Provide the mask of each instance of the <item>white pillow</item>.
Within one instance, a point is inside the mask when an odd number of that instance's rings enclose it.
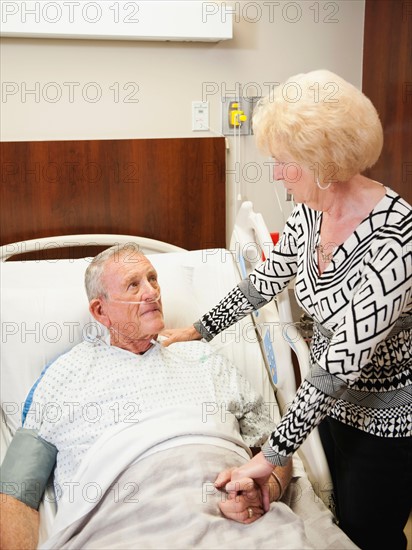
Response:
[[[7,424],[12,434],[21,424],[21,415],[24,402],[30,389],[46,365],[81,341],[83,337],[96,330],[96,323],[88,312],[88,304],[84,286],[84,273],[91,259],[7,262],[0,265],[1,277],[1,401]],[[236,267],[230,254],[223,250],[202,251],[148,255],[158,273],[161,288],[166,327],[181,327],[190,325],[219,301],[239,280]],[[212,345],[225,355],[243,371],[257,390],[269,401],[273,402],[273,393],[266,373],[264,361],[257,340],[250,336],[251,320],[247,319],[215,338]]]

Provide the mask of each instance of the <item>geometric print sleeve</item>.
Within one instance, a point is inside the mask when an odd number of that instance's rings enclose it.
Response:
[[[273,248],[268,260],[252,272],[250,276],[250,281],[254,286],[259,295],[269,301],[286,287],[291,280],[296,276],[298,263],[298,242],[303,240],[298,229],[297,218],[299,210],[295,209],[287,223],[283,234],[279,244]]]
[[[315,387],[308,381],[304,379],[295,397],[287,412],[262,448],[262,451],[267,461],[275,465],[283,466],[287,464],[291,456],[300,446],[309,434],[313,428],[317,426],[333,406],[335,402],[335,398],[327,395]]]
[[[316,364],[312,366],[309,374],[300,386],[287,412],[262,448],[265,458],[274,465],[285,465],[294,452],[298,449],[310,433],[328,414],[336,402],[346,389],[346,384],[338,378],[325,372],[322,368]]]
[[[294,211],[287,222],[280,242],[274,246],[268,259],[251,273],[248,278],[243,280],[233,289],[213,308],[193,325],[205,340],[209,341],[218,334],[247,315],[260,308],[272,300],[274,296],[284,288],[296,274],[297,266],[297,238],[295,226],[296,214]]]
[[[404,327],[403,338],[411,344],[411,330],[410,326],[412,297],[412,244],[409,225],[409,234],[405,224],[403,228],[403,234],[398,242],[392,239],[374,245],[364,260],[361,280],[345,310],[345,314],[325,346],[325,339],[319,338],[318,343],[322,342],[322,349],[316,349],[316,342],[311,352],[311,371],[301,385],[289,409],[262,449],[267,460],[273,464],[284,465],[310,433],[331,410],[340,396],[357,381],[363,368],[371,363],[378,347],[385,339],[396,338],[395,334]],[[404,399],[408,399],[406,391]],[[405,360],[400,356],[399,361]]]
[[[241,319],[245,316],[267,303],[264,299],[257,300],[252,303],[253,298],[245,294],[240,287],[243,283],[246,287],[249,281],[246,279],[228,293],[220,302],[193,325],[196,329],[206,341],[210,341],[215,336],[225,329]]]

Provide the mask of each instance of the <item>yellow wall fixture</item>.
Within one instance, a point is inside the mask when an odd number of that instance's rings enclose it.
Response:
[[[235,133],[241,135],[249,135],[253,133],[252,126],[252,119],[253,111],[260,96],[243,97],[241,96],[224,96],[221,98],[222,116],[221,120],[222,124],[222,134],[226,136],[232,135]]]
[[[229,128],[237,128],[242,126],[242,124],[248,120],[248,117],[240,107],[240,104],[236,101],[230,102],[229,111]]]

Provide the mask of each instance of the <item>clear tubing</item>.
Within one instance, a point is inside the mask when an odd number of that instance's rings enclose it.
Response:
[[[160,291],[155,297],[140,301],[135,301],[117,300],[109,298],[108,301],[116,303],[131,304],[136,305],[143,304],[147,304],[159,302],[161,298],[161,296]]]
[[[229,341],[222,345],[218,347],[210,348],[211,352],[204,355],[198,358],[192,360],[187,358],[172,350],[168,347],[164,347],[161,343],[153,339],[152,338],[151,342],[154,346],[159,347],[171,355],[176,359],[182,362],[189,363],[202,363],[210,357],[218,353],[225,347],[234,343],[235,341],[234,339]]]
[[[278,192],[277,186],[275,183],[274,188],[276,197],[280,212],[281,212],[281,214],[283,222],[283,226],[285,226],[286,222],[285,212],[284,211]]]

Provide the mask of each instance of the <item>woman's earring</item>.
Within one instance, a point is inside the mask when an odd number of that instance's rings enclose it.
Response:
[[[321,186],[318,178],[316,178],[316,183],[319,189],[323,190],[327,190],[331,186],[332,182],[331,180],[326,187],[323,187]]]

